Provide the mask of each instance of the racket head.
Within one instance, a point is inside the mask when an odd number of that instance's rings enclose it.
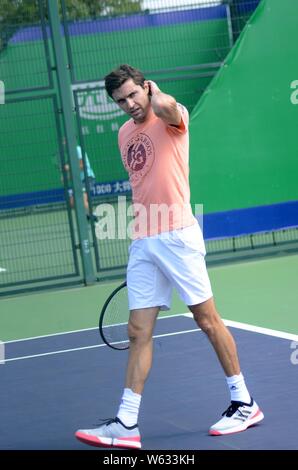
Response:
[[[127,292],[127,286],[126,282],[124,282],[116,288],[109,296],[105,302],[100,313],[99,320],[99,333],[104,343],[111,348],[117,350],[125,350],[129,348],[129,343],[127,329],[129,317],[128,297]]]

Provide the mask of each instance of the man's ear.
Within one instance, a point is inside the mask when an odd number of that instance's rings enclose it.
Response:
[[[144,88],[148,95],[149,96],[151,96],[151,91],[150,84],[146,79],[144,82]]]

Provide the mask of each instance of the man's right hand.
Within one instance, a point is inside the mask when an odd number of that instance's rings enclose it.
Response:
[[[158,86],[155,82],[151,80],[147,80],[146,83],[148,84],[149,88],[149,95],[152,96],[156,93],[159,92],[160,92],[160,90]]]

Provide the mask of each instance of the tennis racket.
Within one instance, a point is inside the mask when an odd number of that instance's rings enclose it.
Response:
[[[101,311],[99,319],[99,329],[100,335],[105,344],[113,349],[120,350],[124,350],[129,348],[129,343],[127,330],[129,317],[128,297],[126,281],[124,282],[112,292],[105,302]]]

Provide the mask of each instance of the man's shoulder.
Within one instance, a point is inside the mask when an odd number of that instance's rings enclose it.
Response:
[[[186,135],[188,133],[189,119],[189,114],[187,108],[183,105],[179,103],[177,103],[177,107],[180,113],[181,119],[180,124],[178,125],[167,124],[167,129],[170,134],[178,136]]]
[[[134,124],[133,123],[133,119],[130,119],[124,123],[120,128],[118,132],[118,139],[119,143],[128,136],[133,129]]]
[[[124,133],[130,130],[133,124],[133,119],[129,118],[131,119],[129,119],[123,124],[122,125],[119,130],[119,134],[122,133]]]
[[[177,103],[178,108],[182,114],[183,115],[184,115],[188,116],[189,114],[187,108],[182,104],[178,102]]]

